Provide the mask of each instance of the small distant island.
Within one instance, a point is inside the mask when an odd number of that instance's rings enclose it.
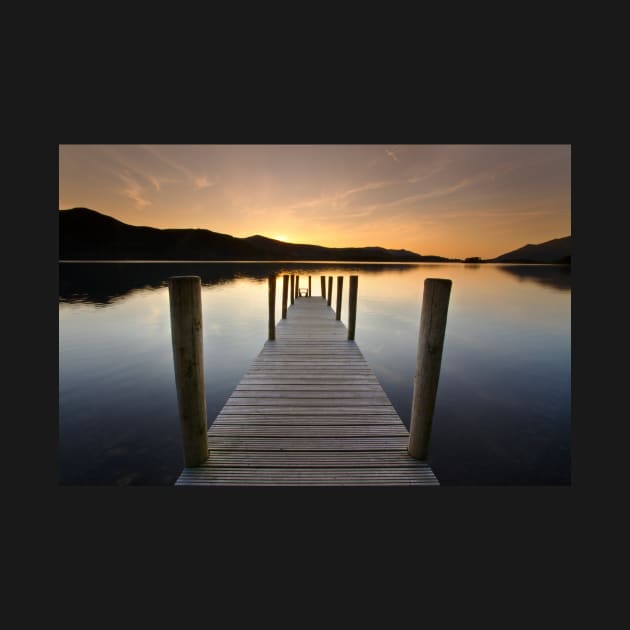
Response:
[[[454,262],[475,263],[498,262],[536,263],[545,262],[570,264],[570,236],[537,245],[529,245],[491,260],[485,260],[475,257],[460,259],[448,258],[436,255],[423,255],[403,249],[388,249],[381,247],[354,247],[334,248],[315,245],[287,243],[259,235],[240,238],[203,229],[163,229],[129,225],[102,213],[86,208],[59,209],[59,260],[293,260],[391,262]]]

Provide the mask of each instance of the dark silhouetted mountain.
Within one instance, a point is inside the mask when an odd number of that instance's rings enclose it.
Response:
[[[249,245],[228,235],[212,232],[208,230],[186,229],[159,229],[148,227],[131,226],[101,213],[85,208],[76,208],[59,212],[60,242],[60,259],[132,259],[145,259],[149,260],[166,259],[178,260],[185,259],[197,260],[203,258],[211,259],[228,258],[251,255],[252,249]]]
[[[435,256],[424,256],[405,250],[392,250],[379,247],[347,248],[331,248],[314,245],[286,243],[258,235],[245,238],[239,238],[203,229],[162,229],[129,225],[101,213],[85,208],[59,210],[60,244],[60,260],[330,260],[398,262],[445,262],[452,259]]]
[[[553,263],[570,264],[571,256],[571,235],[565,237],[551,240],[537,245],[529,244],[485,262],[537,263]]]

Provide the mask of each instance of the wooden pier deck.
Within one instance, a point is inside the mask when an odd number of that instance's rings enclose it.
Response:
[[[428,464],[407,455],[408,432],[355,342],[349,341],[346,326],[336,319],[334,310],[319,296],[297,298],[276,328],[276,341],[265,341],[264,346],[208,430],[209,459],[199,467],[184,468],[175,485],[228,486],[363,486],[440,485]]]

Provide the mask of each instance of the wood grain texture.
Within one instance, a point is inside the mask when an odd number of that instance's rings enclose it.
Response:
[[[288,291],[289,275],[283,275],[282,299],[282,319],[286,319],[287,313],[288,303],[287,305],[288,297]]]
[[[342,300],[343,284],[343,276],[337,276],[337,286],[336,309],[336,315],[335,319],[340,321],[341,317]]]
[[[268,278],[268,340],[275,340],[275,307],[276,285],[276,279],[274,275],[269,275]]]
[[[168,279],[173,356],[184,461],[187,467],[198,466],[208,458],[207,425],[204,376],[202,319],[201,294],[201,279],[197,276],[175,276]]]
[[[422,460],[427,459],[440,372],[450,294],[452,284],[451,280],[427,278],[424,284],[423,298],[412,403],[408,452],[412,457]]]
[[[208,430],[209,459],[200,467],[184,469],[175,485],[224,486],[397,486],[440,485],[427,463],[412,458],[407,452],[408,432],[355,342],[347,339],[347,330],[324,298],[318,297],[301,297],[288,308],[287,316],[275,326],[276,340],[266,342]]]

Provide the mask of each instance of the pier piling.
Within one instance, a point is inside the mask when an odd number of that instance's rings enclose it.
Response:
[[[283,275],[282,301],[282,319],[286,319],[287,315],[287,303],[288,293],[289,275]]]
[[[420,460],[427,459],[433,416],[437,394],[448,309],[452,281],[447,279],[426,278],[424,284],[416,368],[413,393],[408,450],[409,455]]]
[[[206,405],[204,376],[201,295],[201,278],[197,276],[175,276],[168,279],[171,323],[171,330],[175,377],[184,459],[184,466],[189,467],[198,467],[208,459],[208,449]]]
[[[352,275],[349,279],[349,310],[348,333],[348,340],[354,340],[355,336],[356,318],[358,287],[358,275]]]
[[[337,286],[336,309],[336,320],[340,320],[341,318],[342,298],[343,276],[337,276]]]
[[[268,276],[268,287],[269,305],[268,340],[275,340],[275,307],[276,285],[276,277],[272,274]]]

